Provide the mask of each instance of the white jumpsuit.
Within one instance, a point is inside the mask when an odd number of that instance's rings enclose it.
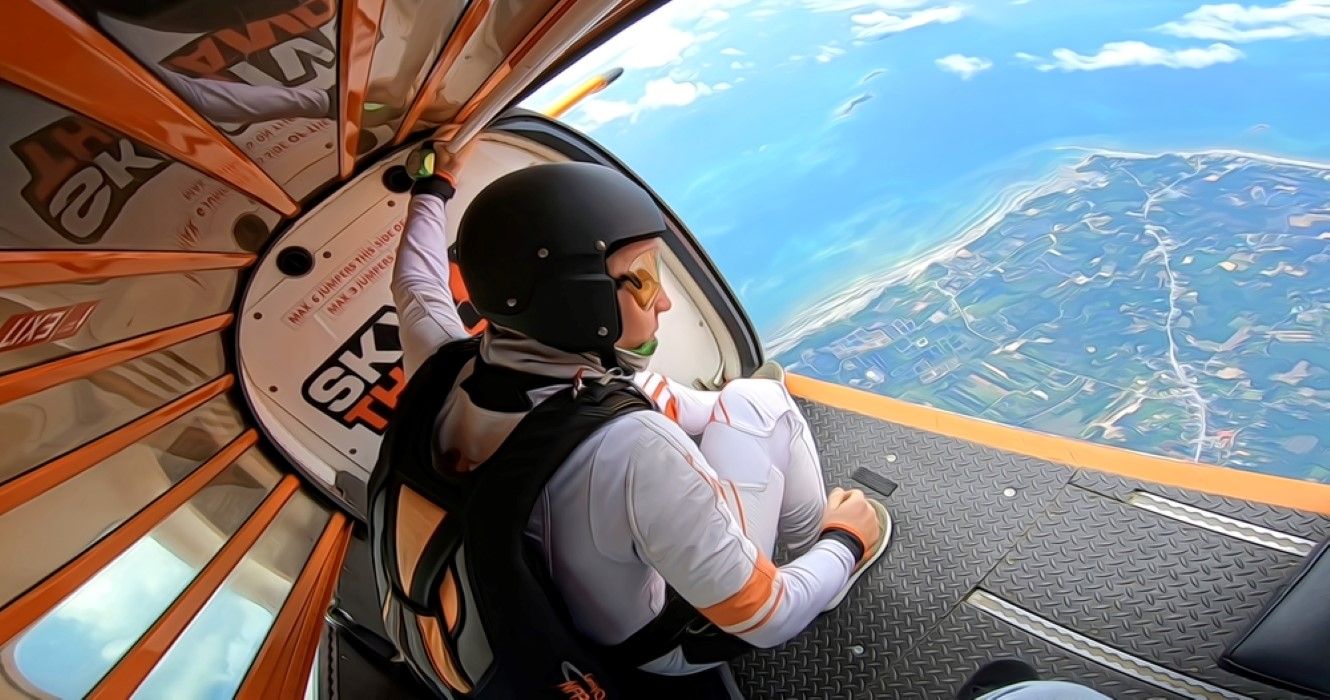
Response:
[[[620,643],[651,620],[663,607],[667,583],[714,624],[756,646],[771,647],[795,637],[846,585],[855,563],[850,548],[835,540],[818,540],[826,496],[818,458],[805,420],[781,383],[763,379],[737,379],[718,392],[696,391],[648,371],[634,378],[661,410],[628,414],[609,422],[578,447],[547,484],[526,531],[542,546],[554,582],[581,631],[602,644]],[[443,343],[468,337],[449,289],[443,199],[430,193],[413,196],[392,282],[408,376]],[[478,464],[494,452],[520,416],[489,411],[472,404],[464,391],[452,391],[439,419],[440,446],[460,451],[464,460]],[[534,354],[487,337],[480,350],[487,363],[571,379],[575,370],[596,361],[541,346]],[[677,649],[642,667],[656,673],[677,674],[698,671]],[[778,536],[801,555],[785,566],[776,567],[770,558]],[[530,393],[538,402],[557,388]]]

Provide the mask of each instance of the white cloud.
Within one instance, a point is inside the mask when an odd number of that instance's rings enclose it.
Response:
[[[928,0],[804,0],[803,4],[806,9],[815,12],[839,12],[875,8],[886,10],[906,10],[913,9],[925,4]]]
[[[803,0],[804,9],[815,12],[857,12],[850,17],[853,24],[851,31],[854,38],[861,41],[875,39],[936,23],[948,23],[956,21],[965,15],[966,11],[962,5],[937,4],[928,0]]]
[[[824,45],[819,47],[819,51],[813,58],[820,63],[827,63],[836,57],[845,54],[845,50],[833,45]]]
[[[686,106],[700,97],[711,93],[711,88],[704,84],[692,82],[677,82],[668,77],[650,81],[646,84],[644,93],[637,103],[638,111],[663,107],[673,107]]]
[[[935,60],[935,64],[944,71],[953,73],[960,76],[962,80],[968,80],[977,74],[993,67],[992,61],[986,58],[965,56],[961,54],[952,54]]]
[[[667,76],[646,82],[642,96],[633,101],[609,100],[592,97],[582,102],[569,116],[569,121],[576,127],[587,132],[614,121],[626,118],[635,120],[646,111],[663,108],[688,106],[699,98],[732,88],[730,83],[719,83],[713,86],[697,82],[679,82]]]
[[[1175,36],[1208,40],[1242,42],[1276,39],[1289,39],[1319,37],[1330,37],[1330,0],[1289,0],[1283,4],[1274,6],[1245,6],[1233,3],[1204,5],[1184,15],[1181,20],[1163,24],[1156,29]]]
[[[1038,56],[1025,52],[1017,52],[1013,55],[1019,60],[1025,62],[1039,62],[1043,60]]]
[[[1052,51],[1052,62],[1039,65],[1038,70],[1086,71],[1133,66],[1159,66],[1178,69],[1198,69],[1221,63],[1230,63],[1241,59],[1245,56],[1240,50],[1222,43],[1213,44],[1208,47],[1177,50],[1168,50],[1138,41],[1108,42],[1095,55],[1083,55],[1066,48],[1060,48]]]
[[[735,47],[728,47],[719,51],[720,55],[727,56],[743,56],[747,53]]]
[[[630,75],[655,72],[663,68],[679,65],[702,46],[721,35],[717,28],[730,20],[729,10],[745,0],[675,0],[632,25],[578,61],[537,91],[522,104],[538,110],[552,102],[574,85],[589,77],[614,67],[623,67]]]
[[[718,25],[729,19],[730,14],[724,10],[716,8],[709,8],[702,11],[701,15],[698,19],[696,25],[696,29],[707,29]]]
[[[953,5],[946,5],[897,14],[880,9],[867,13],[852,15],[850,20],[854,25],[851,30],[852,36],[860,41],[876,39],[935,23],[950,23],[961,19],[965,13],[964,7]]]
[[[635,104],[620,100],[606,100],[594,98],[590,98],[579,104],[577,108],[581,112],[574,118],[578,125],[585,129],[589,129],[623,118],[632,116],[636,111]]]
[[[706,40],[700,35],[671,26],[665,25],[633,42],[622,51],[619,56],[609,61],[628,70],[654,68],[678,63],[687,49]]]

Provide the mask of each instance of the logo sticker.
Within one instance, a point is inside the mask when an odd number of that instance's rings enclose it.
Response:
[[[319,30],[336,16],[336,4],[331,0],[308,0],[289,12],[219,29],[191,41],[164,59],[161,63],[169,69],[191,77],[224,80],[240,80],[253,85],[265,85],[275,80],[288,87],[298,86],[315,79],[317,75],[316,64],[330,68],[336,64],[336,46]]]
[[[66,339],[75,336],[85,324],[99,302],[91,301],[58,308],[34,311],[11,316],[0,325],[0,352]]]
[[[405,382],[400,341],[398,335],[399,320],[393,307],[385,304],[313,373],[306,379],[302,387],[302,395],[305,400],[348,429],[363,426],[379,436],[384,433]]]
[[[95,123],[77,116],[67,116],[10,145],[11,149],[29,171],[30,179],[21,192],[23,198],[45,222],[64,238],[79,244],[93,244],[100,240],[138,189],[168,166],[170,161],[156,152],[108,130]]]

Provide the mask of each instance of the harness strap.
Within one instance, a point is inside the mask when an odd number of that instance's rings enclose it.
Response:
[[[752,647],[713,626],[672,589],[660,614],[626,641],[612,647],[595,646],[578,633],[549,575],[547,562],[524,532],[532,511],[551,476],[589,436],[615,417],[654,406],[638,387],[619,377],[564,388],[529,410],[490,459],[465,474],[439,470],[437,458],[437,417],[465,366],[478,356],[479,342],[471,340],[446,345],[422,365],[404,389],[369,485],[376,580],[404,609],[418,616],[442,619],[439,586],[463,546],[467,552],[466,596],[475,609],[494,660],[483,678],[474,679],[477,697],[549,697],[569,680],[594,678],[614,698],[615,681],[606,661],[627,672],[680,646],[691,663],[729,660]],[[405,587],[399,570],[395,538],[399,492],[407,486],[448,513],[430,534]],[[547,379],[512,376],[478,364],[466,388],[473,398],[494,389],[506,407],[521,408],[511,396],[549,384]]]
[[[629,668],[636,668],[655,660],[677,648],[681,648],[686,661],[693,664],[704,664],[731,660],[755,648],[748,642],[717,627],[672,588],[667,588],[665,604],[657,615],[644,626],[621,643],[606,648],[606,653],[618,663]]]
[[[572,389],[564,389],[535,407],[519,424],[491,458],[472,472],[477,477],[465,515],[467,552],[488,552],[468,559],[475,586],[472,592],[489,643],[495,651],[495,671],[491,682],[500,682],[510,697],[538,697],[558,684],[567,664],[584,672],[602,667],[603,655],[578,634],[550,578],[545,560],[528,545],[525,529],[534,505],[550,477],[592,433],[614,417],[636,410],[650,410],[651,404],[629,383],[614,379],[604,384],[591,384],[575,395]],[[559,660],[542,668],[516,667],[524,659]]]

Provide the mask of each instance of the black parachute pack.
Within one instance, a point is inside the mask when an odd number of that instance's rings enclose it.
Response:
[[[384,606],[386,628],[414,671],[443,697],[506,698],[557,698],[561,700],[613,700],[621,697],[605,654],[575,631],[540,554],[523,534],[530,514],[548,479],[578,445],[607,421],[632,411],[652,409],[652,404],[629,381],[617,379],[564,389],[538,404],[524,417],[491,458],[464,474],[438,469],[436,420],[463,367],[478,354],[477,340],[449,343],[423,364],[405,388],[386,434],[369,487],[371,540],[376,581]],[[434,529],[427,534],[418,532],[422,523]]]

